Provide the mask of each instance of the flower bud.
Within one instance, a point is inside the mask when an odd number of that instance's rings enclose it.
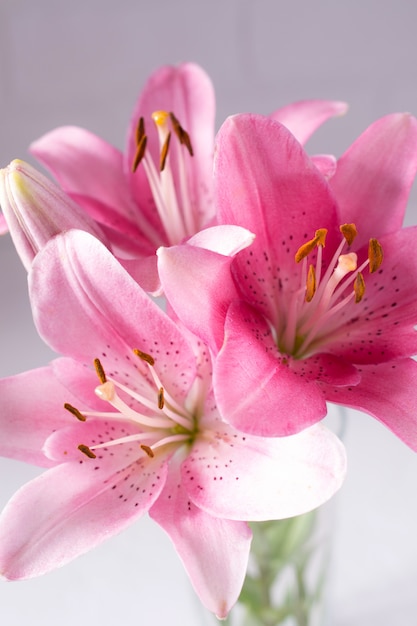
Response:
[[[5,168],[0,170],[0,205],[6,222],[17,251],[26,269],[29,270],[33,259],[52,237],[62,232],[73,228],[87,231],[105,243],[105,236],[100,228],[61,188],[31,166],[23,161],[15,159]]]

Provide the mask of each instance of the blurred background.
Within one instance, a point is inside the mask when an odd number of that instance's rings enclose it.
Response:
[[[416,0],[317,0],[313,2],[297,0],[160,0],[156,2],[141,0],[76,0],[66,3],[55,0],[0,0],[0,167],[16,157],[29,159],[26,152],[29,143],[57,125],[74,124],[86,127],[122,149],[130,113],[141,87],[150,72],[162,64],[195,61],[209,72],[217,92],[217,126],[231,113],[247,111],[266,113],[297,99],[325,98],[346,100],[351,108],[345,117],[328,122],[307,145],[309,152],[329,152],[339,155],[375,119],[390,112],[409,111],[417,115],[417,39],[415,33],[417,6]],[[348,478],[338,498],[331,591],[331,626],[383,625],[414,626],[417,607],[415,588],[417,577],[417,457],[368,416],[351,412],[345,437],[349,462]],[[63,626],[91,622],[103,624],[192,626],[200,623],[197,604],[177,556],[161,529],[145,518],[120,535],[62,569],[35,580],[17,583],[0,582],[0,623],[9,626]],[[26,276],[7,235],[0,240],[1,284],[0,329],[0,376],[5,376],[47,363],[52,356],[34,331],[27,297]],[[36,469],[0,458],[0,503],[1,507],[21,484],[36,474]],[[417,223],[416,193],[411,196],[407,222]]]

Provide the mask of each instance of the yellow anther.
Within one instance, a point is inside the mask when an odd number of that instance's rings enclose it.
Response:
[[[164,388],[162,387],[161,386],[158,392],[158,407],[159,409],[163,409],[165,403],[164,396]]]
[[[327,229],[323,228],[316,231],[315,237],[301,246],[297,251],[295,255],[295,261],[298,263],[310,254],[314,250],[316,246],[320,246],[324,247],[327,233]]]
[[[171,133],[169,131],[162,147],[160,157],[160,169],[161,173],[164,170],[168,153],[170,142],[171,137]]]
[[[355,303],[359,303],[362,299],[364,295],[365,291],[365,282],[363,276],[361,272],[358,272],[358,273],[355,279],[353,287],[355,295]]]
[[[140,447],[148,456],[148,457],[152,458],[154,457],[154,453],[151,447],[148,446],[144,444],[141,444]]]
[[[152,113],[152,118],[156,125],[161,127],[166,125],[168,118],[170,118],[170,114],[168,112],[161,110]]]
[[[316,274],[315,269],[313,265],[310,265],[309,267],[306,284],[306,288],[305,299],[308,303],[311,301],[316,291]]]
[[[77,418],[80,421],[86,422],[86,417],[77,409],[70,404],[65,402],[64,407],[64,408]]]
[[[377,271],[381,265],[383,261],[383,251],[382,247],[379,242],[375,239],[371,238],[369,241],[368,253],[369,265],[369,269],[370,273]]]
[[[138,349],[133,349],[134,354],[140,358],[142,360],[148,363],[149,365],[153,366],[155,362],[154,358],[149,354],[142,351]]]
[[[94,459],[96,458],[96,456],[89,447],[83,444],[80,444],[78,447],[79,450],[89,458]]]
[[[357,232],[356,225],[352,223],[350,224],[344,224],[340,226],[340,231],[343,235],[348,245],[350,246],[354,240],[358,233]]]
[[[101,383],[103,384],[107,382],[107,379],[104,370],[100,361],[97,357],[95,360],[94,358],[94,366],[98,377]]]

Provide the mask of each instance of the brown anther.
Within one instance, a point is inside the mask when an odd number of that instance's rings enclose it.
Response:
[[[369,270],[371,274],[378,270],[381,265],[383,261],[383,251],[382,247],[379,242],[375,239],[371,238],[369,241],[368,253],[369,265]]]
[[[307,276],[305,298],[306,302],[310,302],[313,298],[316,291],[316,275],[314,266],[310,264]]]
[[[94,366],[98,377],[102,385],[103,384],[107,382],[107,380],[103,366],[98,358],[94,359]]]
[[[171,133],[169,131],[168,133],[165,140],[161,150],[160,159],[160,169],[161,173],[164,170],[168,153],[170,142],[171,137]]]
[[[154,457],[154,453],[151,447],[148,446],[144,444],[141,444],[140,447],[148,456],[148,457],[152,458]]]
[[[158,392],[158,408],[162,410],[164,406],[165,403],[164,398],[164,388],[162,387],[161,386]]]
[[[349,224],[344,224],[340,226],[340,231],[343,235],[348,245],[350,246],[354,240],[358,233],[357,232],[356,225],[353,223]]]
[[[140,163],[144,156],[146,148],[147,142],[147,136],[145,135],[144,134],[138,143],[137,148],[134,159],[133,158],[132,168],[132,172],[135,173]]]
[[[355,295],[355,303],[359,303],[363,298],[365,291],[365,282],[363,276],[361,272],[358,272],[358,273],[355,279],[353,287]]]
[[[142,351],[138,349],[133,349],[134,354],[140,358],[142,360],[146,362],[150,365],[153,366],[155,362],[154,358],[149,354]]]
[[[65,402],[64,407],[64,408],[77,418],[80,421],[84,422],[86,421],[86,417],[77,409],[70,404]]]
[[[193,156],[193,150],[190,138],[188,133],[183,129],[178,120],[172,112],[169,113],[173,129],[179,140],[182,145],[185,145],[190,155]]]
[[[316,231],[315,237],[301,246],[297,251],[295,255],[295,261],[298,263],[310,254],[314,250],[316,246],[325,246],[325,241],[327,233],[327,229],[323,228]]]
[[[78,447],[79,450],[89,458],[91,459],[95,459],[96,457],[96,456],[89,447],[83,444],[80,444]]]
[[[141,116],[139,119],[136,129],[136,145],[139,145],[142,139],[145,135],[145,129],[144,118]]]

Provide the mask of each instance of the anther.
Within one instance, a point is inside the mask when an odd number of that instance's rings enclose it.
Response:
[[[316,291],[316,274],[314,266],[310,264],[307,276],[305,298],[306,302],[310,302],[312,299]]]
[[[132,166],[132,173],[136,172],[137,169],[145,154],[146,147],[147,143],[147,136],[144,134],[138,142],[136,151]]]
[[[70,404],[65,402],[64,407],[64,408],[77,418],[80,421],[84,422],[86,421],[86,417],[77,409]]]
[[[94,366],[98,377],[101,383],[103,384],[107,382],[107,379],[104,370],[100,361],[97,357],[95,360],[94,358]]]
[[[365,291],[365,282],[363,276],[361,272],[358,272],[358,273],[355,279],[353,287],[355,295],[355,303],[359,303],[363,298]]]
[[[162,387],[161,386],[158,392],[158,408],[162,410],[164,407],[165,402],[164,397],[164,388]]]
[[[295,261],[298,263],[310,254],[314,250],[316,246],[320,246],[324,247],[327,233],[327,229],[323,228],[316,231],[315,237],[301,246],[297,251],[295,255]]]
[[[149,354],[142,351],[138,349],[133,349],[134,354],[140,358],[142,360],[148,363],[149,365],[153,366],[155,362],[154,358]]]
[[[144,118],[141,116],[139,119],[138,124],[136,130],[136,145],[139,145],[142,139],[145,135],[145,129]]]
[[[169,113],[173,129],[179,140],[182,145],[185,145],[190,155],[193,156],[193,150],[190,138],[187,132],[183,129],[178,120],[172,112]]]
[[[375,239],[371,238],[369,241],[368,253],[369,265],[369,272],[373,273],[378,270],[382,263],[383,259],[383,252],[382,247],[379,242]]]
[[[168,133],[165,140],[161,150],[160,161],[160,169],[161,173],[164,170],[168,153],[170,142],[171,137],[171,133],[169,131]]]
[[[344,224],[339,227],[340,231],[343,235],[348,245],[350,246],[354,240],[358,233],[357,232],[356,225],[353,223],[349,224]]]
[[[151,447],[148,446],[144,444],[141,444],[140,447],[148,456],[149,458],[153,458],[154,457],[154,453]]]
[[[89,447],[83,444],[80,444],[78,447],[79,450],[89,458],[91,459],[95,459],[96,457],[96,456]]]

